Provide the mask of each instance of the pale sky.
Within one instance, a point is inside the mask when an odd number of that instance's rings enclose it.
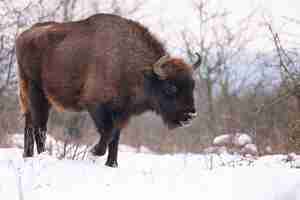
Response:
[[[210,2],[214,2],[215,6],[223,7],[227,9],[232,12],[235,16],[239,17],[243,16],[248,13],[254,9],[261,8],[259,9],[264,10],[275,17],[287,16],[300,19],[300,1],[296,0],[210,0]],[[166,12],[161,14],[174,13],[181,11],[175,18],[183,20],[187,15],[188,17],[191,13],[188,11],[192,11],[192,1],[178,0],[149,0],[150,4],[161,9],[161,10]]]
[[[256,25],[252,27],[254,34],[261,34],[260,38],[266,38],[262,34],[267,34],[266,30],[262,29],[256,31],[258,25],[266,19],[272,18],[278,32],[282,31],[287,33],[296,35],[298,38],[288,38],[293,41],[297,41],[300,46],[300,24],[288,23],[290,25],[284,25],[287,21],[282,17],[294,18],[300,20],[300,0],[209,0],[214,10],[215,9],[220,9],[224,8],[231,13],[229,20],[234,26],[238,26],[240,19],[248,15],[255,10],[257,12],[255,20]],[[149,10],[149,16],[145,19],[141,19],[147,24],[154,27],[160,24],[167,25],[164,30],[165,34],[171,34],[181,32],[186,26],[190,29],[198,25],[192,0],[148,0]],[[256,47],[267,46],[268,41],[258,41]],[[158,13],[158,15],[153,15],[153,13]]]
[[[293,23],[289,23],[289,25],[284,25],[287,21],[282,17],[294,18],[300,20],[300,0],[206,0],[210,4],[212,9],[225,9],[231,13],[230,15],[229,22],[233,27],[239,25],[239,20],[244,17],[245,17],[255,10],[258,12],[255,20],[255,24],[251,27],[255,35],[260,35],[261,39],[266,37],[261,34],[266,34],[266,30],[258,29],[257,27],[259,23],[263,21],[263,15],[267,18],[271,16],[278,32],[280,31],[295,35],[294,38],[289,37],[289,43],[297,42],[300,48],[300,24]],[[138,20],[144,23],[158,35],[162,35],[161,39],[170,40],[170,42],[175,44],[177,39],[175,35],[186,29],[195,30],[199,27],[193,3],[198,0],[146,0],[146,6],[141,10],[143,18]],[[86,6],[92,2],[97,0],[83,0],[77,13],[78,13],[78,18],[89,16],[84,14]],[[137,0],[123,0],[125,1],[119,1],[126,7]],[[256,46],[264,46],[266,41],[258,41]],[[26,2],[30,0],[17,1],[17,0],[12,3]],[[162,26],[164,30],[160,30]]]

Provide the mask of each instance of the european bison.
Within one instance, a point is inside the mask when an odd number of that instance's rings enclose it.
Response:
[[[197,53],[198,59],[194,65],[188,65],[182,59],[170,57],[162,43],[143,26],[137,22],[113,15],[107,14],[98,14],[81,21],[62,23],[53,22],[39,23],[24,32],[17,38],[16,45],[18,65],[21,110],[25,116],[24,145],[24,157],[33,156],[35,140],[38,153],[45,151],[46,128],[50,108],[53,106],[59,110],[88,111],[93,120],[101,138],[91,151],[95,155],[100,156],[105,154],[107,147],[109,151],[106,166],[117,167],[117,155],[120,132],[128,123],[130,117],[148,111],[153,111],[162,117],[165,124],[171,129],[185,125],[196,115],[193,96],[194,82],[192,75],[193,71],[201,62],[201,57]]]

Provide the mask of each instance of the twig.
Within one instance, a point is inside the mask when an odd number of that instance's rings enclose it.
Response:
[[[262,113],[260,112],[262,112],[267,108],[269,108],[285,100],[289,97],[293,95],[293,91],[288,90],[287,92],[282,95],[281,95],[273,100],[272,102],[262,104],[259,108],[255,113],[255,115],[258,115]]]

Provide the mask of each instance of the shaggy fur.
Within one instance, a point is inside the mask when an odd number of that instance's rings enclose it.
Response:
[[[151,110],[161,115],[165,123],[171,128],[180,126],[191,118],[189,114],[195,112],[193,98],[194,81],[192,77],[193,68],[181,59],[173,57],[163,64],[162,68],[167,75],[167,80],[162,80],[159,75],[153,72],[153,65],[158,59],[167,54],[164,47],[145,27],[138,23],[118,16],[106,14],[99,14],[82,21],[63,23],[50,22],[39,23],[21,34],[16,41],[17,57],[19,68],[20,103],[22,112],[26,115],[25,132],[25,141],[28,135],[43,132],[34,130],[46,130],[46,126],[50,107],[53,106],[59,110],[68,110],[79,111],[86,110],[90,113],[101,136],[100,140],[93,150],[95,155],[103,155],[109,145],[108,166],[117,166],[117,149],[120,132],[128,123],[130,117]],[[31,151],[24,150],[24,156],[32,156]],[[43,139],[43,134],[38,134],[42,137],[35,137],[40,144]],[[25,143],[25,148],[33,148]],[[30,132],[28,128],[35,128]],[[43,151],[43,146],[38,151]]]

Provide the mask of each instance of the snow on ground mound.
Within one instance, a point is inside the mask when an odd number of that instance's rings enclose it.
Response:
[[[213,145],[222,146],[231,146],[242,147],[246,145],[246,144],[250,144],[252,143],[252,139],[248,134],[242,133],[237,133],[235,134],[225,134],[215,137],[213,141]]]
[[[240,147],[244,146],[248,144],[251,144],[252,143],[252,139],[248,134],[242,133],[238,133],[237,135],[236,133],[233,139],[233,144]]]
[[[247,134],[243,133],[236,133],[234,134],[225,134],[215,137],[212,144],[212,145],[214,145],[209,147],[204,150],[205,153],[215,153],[220,154],[225,152],[234,153],[245,155],[249,155],[256,156],[258,155],[258,151],[257,147],[253,142],[252,138]]]
[[[287,156],[282,155],[265,157],[256,160],[227,154],[221,155],[196,155],[192,154],[184,155],[157,155],[146,153],[120,152],[120,168],[116,169],[104,167],[105,157],[101,158],[95,162],[89,161],[58,160],[46,154],[39,155],[33,158],[22,159],[22,152],[18,149],[0,149],[0,199],[15,200],[23,199],[28,200],[37,200],[70,199],[74,200],[91,199],[170,199],[177,199],[234,200],[300,200],[300,170],[291,168],[286,163]]]
[[[233,136],[229,134],[224,134],[219,136],[218,136],[214,138],[213,143],[213,145],[223,146],[228,144],[232,143],[232,138]]]
[[[258,150],[256,145],[252,144],[247,144],[241,149],[240,153],[244,155],[248,154],[252,155],[256,155],[258,154]]]

